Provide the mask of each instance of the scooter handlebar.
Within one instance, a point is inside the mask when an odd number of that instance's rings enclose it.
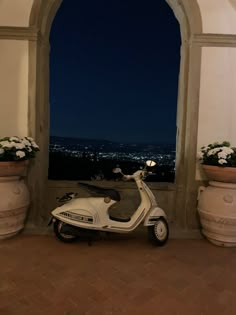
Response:
[[[120,173],[122,175],[124,180],[139,179],[137,178],[141,179],[145,179],[149,174],[152,174],[152,172],[148,172],[147,169],[146,165],[145,168],[141,170],[138,170],[131,175],[127,175],[122,172],[121,168],[117,167],[118,168],[113,169],[113,173]]]
[[[128,181],[129,180],[133,179],[134,178],[133,175],[129,175],[121,174],[123,175],[123,179]]]
[[[123,179],[128,180],[140,178],[140,179],[145,178],[148,174],[148,172],[144,170],[138,170],[140,171],[136,171],[134,174],[130,175],[127,175],[122,173]]]

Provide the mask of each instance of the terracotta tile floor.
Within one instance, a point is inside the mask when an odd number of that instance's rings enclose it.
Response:
[[[236,314],[236,248],[221,248],[213,245],[204,240],[170,240],[165,247],[161,248],[151,246],[145,238],[137,237],[128,238],[123,236],[95,242],[92,246],[88,246],[86,242],[71,244],[63,244],[51,236],[38,236],[20,235],[12,239],[0,242],[0,315],[18,315],[25,314],[29,315],[50,314],[78,315],[135,314],[177,314],[181,315],[226,314]]]

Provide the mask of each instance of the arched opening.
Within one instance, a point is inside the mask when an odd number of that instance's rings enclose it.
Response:
[[[168,4],[164,2],[149,1],[146,6],[140,1],[130,0],[125,2],[110,3],[106,1],[99,4],[95,1],[88,3],[80,1],[63,2],[57,13],[52,25],[50,36],[50,140],[49,179],[58,180],[68,180],[113,179],[112,169],[118,164],[126,174],[143,166],[144,160],[153,159],[158,163],[157,169],[145,180],[161,182],[174,182],[175,164],[176,121],[177,96],[180,56],[180,33],[179,24]],[[73,19],[73,28],[67,21]]]
[[[201,52],[200,47],[191,43],[191,39],[194,34],[201,33],[201,21],[199,9],[196,2],[167,0],[180,24],[182,44],[181,49],[181,57],[177,114],[177,137],[176,170],[176,181],[174,185],[158,186],[154,187],[161,197],[161,202],[165,203],[170,220],[176,228],[186,229],[199,227],[196,221],[196,186],[195,173],[197,130],[197,118],[200,70]],[[37,43],[30,43],[30,83],[29,108],[30,112],[29,117],[31,132],[38,140],[39,144],[42,149],[37,163],[32,170],[30,181],[32,193],[34,197],[35,202],[32,206],[32,210],[29,218],[29,222],[39,225],[44,223],[48,215],[49,211],[45,196],[47,195],[48,185],[47,179],[48,163],[47,155],[48,151],[48,144],[49,128],[48,124],[49,76],[49,36],[52,22],[61,3],[61,0],[52,0],[46,3],[40,2],[35,3],[32,11],[30,23],[32,26],[38,27],[40,31]],[[36,94],[36,100],[32,97]]]

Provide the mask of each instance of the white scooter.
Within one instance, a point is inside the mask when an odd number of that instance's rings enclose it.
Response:
[[[119,192],[113,189],[106,189],[88,184],[81,184],[101,196],[97,197],[77,198],[77,194],[73,193],[68,193],[57,200],[65,203],[52,211],[52,217],[49,224],[54,223],[54,231],[57,238],[62,241],[67,242],[72,242],[83,236],[87,235],[91,241],[90,237],[98,231],[102,231],[110,233],[127,233],[133,231],[143,222],[144,226],[148,226],[149,237],[157,246],[163,246],[168,239],[169,234],[169,230],[165,212],[158,206],[155,197],[147,185],[143,181],[149,173],[146,167],[151,167],[156,165],[155,161],[148,160],[143,170],[139,170],[131,175],[124,175],[121,169],[117,168],[112,171],[115,173],[120,173],[125,180],[134,180],[138,188],[141,199],[141,203],[134,213],[131,218],[121,218],[110,216],[108,210],[112,205],[120,200]]]

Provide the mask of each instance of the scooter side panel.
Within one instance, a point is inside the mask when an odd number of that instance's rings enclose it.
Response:
[[[74,199],[57,208],[52,211],[52,215],[56,218],[66,223],[83,228],[95,229],[100,227],[104,225],[105,216],[107,209],[114,201],[109,204],[105,203],[103,198],[92,197],[90,198],[80,198]]]

